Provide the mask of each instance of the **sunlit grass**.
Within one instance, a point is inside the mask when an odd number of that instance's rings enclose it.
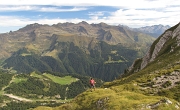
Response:
[[[30,76],[36,77],[42,79],[42,78],[46,78],[47,80],[47,78],[51,80],[56,83],[63,85],[71,84],[71,83],[76,81],[79,79],[75,78],[74,78],[70,76],[61,77],[55,76],[51,74],[45,73],[41,75],[37,74],[36,72],[32,72]]]
[[[12,81],[12,82],[17,83],[24,81],[27,81],[27,78],[14,78]]]
[[[35,77],[42,79],[40,78],[44,78],[44,76],[40,75],[35,72],[33,72],[29,75]]]
[[[148,110],[147,106],[150,104],[153,104],[161,100],[162,99],[164,99],[164,97],[156,96],[147,96],[139,93],[127,91],[116,92],[113,90],[108,88],[104,89],[100,88],[102,89],[96,89],[96,90],[92,92],[88,90],[85,92],[77,96],[72,103],[65,104],[57,108],[59,109],[66,110],[68,110],[64,108],[68,108],[72,110],[83,110],[81,109],[90,110],[97,110],[97,109],[101,110],[105,109],[110,110],[137,110],[139,109]],[[98,100],[101,104],[101,106],[98,106]],[[167,108],[168,105],[163,105],[164,108]],[[56,110],[56,108],[55,108],[51,110]],[[169,108],[170,109],[174,107]],[[160,107],[162,107],[161,105]]]
[[[32,110],[52,110],[52,108],[50,107],[46,107],[40,106],[34,109]]]
[[[130,110],[143,109],[141,108],[146,109],[148,109],[145,107],[149,104],[155,103],[162,99],[162,97],[154,96],[148,96],[138,93],[126,91],[124,91],[113,95],[110,99],[109,104],[108,102],[108,107],[111,109],[121,109],[119,110],[123,109],[122,110],[126,109]]]
[[[63,85],[71,84],[71,83],[76,81],[79,79],[75,78],[74,78],[70,76],[60,77],[49,74],[45,73],[43,75],[47,77],[53,81],[53,82]]]

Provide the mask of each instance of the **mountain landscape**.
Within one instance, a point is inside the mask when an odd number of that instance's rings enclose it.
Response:
[[[117,79],[110,82],[106,82],[99,88],[92,92],[88,90],[82,93],[77,96],[69,103],[64,104],[58,107],[54,107],[54,108],[42,106],[36,108],[33,110],[40,110],[44,109],[51,110],[85,110],[83,109],[90,110],[113,110],[111,109],[118,110],[125,110],[123,109],[132,110],[179,110],[180,108],[180,91],[179,93],[180,87],[180,22],[178,24],[168,29],[160,36],[154,41],[150,48],[147,52],[144,57],[136,59],[130,68],[126,70],[126,72]]]
[[[32,109],[37,110],[98,110],[105,110],[120,109],[135,110],[140,109],[147,110],[151,109],[164,110],[164,109],[173,110],[179,109],[180,93],[179,94],[180,75],[179,71],[180,67],[179,51],[180,47],[180,23],[166,30],[157,39],[145,33],[129,29],[123,26],[112,26],[104,23],[94,24],[89,24],[84,21],[76,24],[72,23],[59,23],[51,26],[38,24],[37,23],[28,25],[16,31],[2,34],[0,34],[0,44],[1,48],[0,59],[1,63],[0,72],[0,109],[5,110],[13,109],[18,110]],[[94,77],[96,82],[96,90],[91,92],[89,82],[90,77]]]
[[[105,81],[110,81],[114,79],[124,72],[124,69],[128,68],[132,64],[135,59],[144,55],[149,47],[155,39],[151,36],[140,32],[133,31],[129,29],[119,26],[114,26],[108,25],[104,23],[94,24],[89,24],[84,21],[76,24],[72,23],[61,23],[55,24],[51,26],[47,25],[42,25],[37,23],[28,25],[16,31],[2,34],[0,34],[0,41],[1,51],[0,55],[1,63],[2,68],[9,69],[13,70],[18,73],[30,73],[34,71],[41,72],[45,71],[58,72],[66,74],[73,73],[95,77],[101,79]]]

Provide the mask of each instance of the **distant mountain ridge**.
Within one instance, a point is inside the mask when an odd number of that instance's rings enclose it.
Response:
[[[36,23],[28,25],[22,28],[17,31],[1,34],[0,33],[0,37],[1,41],[0,42],[2,47],[1,49],[2,53],[0,55],[0,59],[5,58],[11,55],[12,52],[17,50],[17,49],[22,47],[27,46],[28,42],[30,43],[34,40],[36,41],[32,43],[34,43],[40,43],[40,38],[38,42],[34,39],[38,39],[41,36],[42,39],[47,39],[47,37],[51,37],[52,35],[71,36],[82,36],[88,39],[94,38],[101,41],[104,41],[110,44],[117,45],[115,44],[120,44],[126,47],[132,47],[137,48],[141,47],[143,51],[145,46],[146,49],[146,45],[142,45],[143,43],[141,42],[145,42],[145,44],[149,45],[154,40],[151,36],[141,33],[132,31],[128,29],[122,27],[116,26],[111,26],[104,23],[94,24],[88,24],[87,22],[83,21],[81,22],[76,24],[72,23],[61,23],[55,24],[51,26],[47,25],[43,25]],[[139,41],[134,42],[137,37],[138,37]],[[13,45],[14,47],[18,46],[17,48],[11,49]],[[14,45],[10,44],[8,42],[13,42],[13,44]],[[65,37],[61,40],[67,39]],[[5,45],[9,45],[10,46],[5,46]],[[15,40],[19,39],[18,40],[18,41]],[[150,43],[147,42],[151,41],[150,42]]]
[[[138,28],[133,28],[134,31],[139,31],[150,35],[155,37],[155,38],[159,37],[162,33],[165,33],[163,32],[171,27],[168,25],[165,26],[160,24],[159,25],[155,25],[142,27]]]

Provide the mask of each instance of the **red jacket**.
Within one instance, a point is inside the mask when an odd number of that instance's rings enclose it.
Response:
[[[90,84],[94,84],[96,82],[93,80],[94,79],[90,80]]]

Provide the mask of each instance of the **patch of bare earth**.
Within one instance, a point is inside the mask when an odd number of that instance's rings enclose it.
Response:
[[[24,98],[17,96],[16,96],[12,94],[4,94],[4,95],[14,99],[19,101],[32,102],[32,100]]]

